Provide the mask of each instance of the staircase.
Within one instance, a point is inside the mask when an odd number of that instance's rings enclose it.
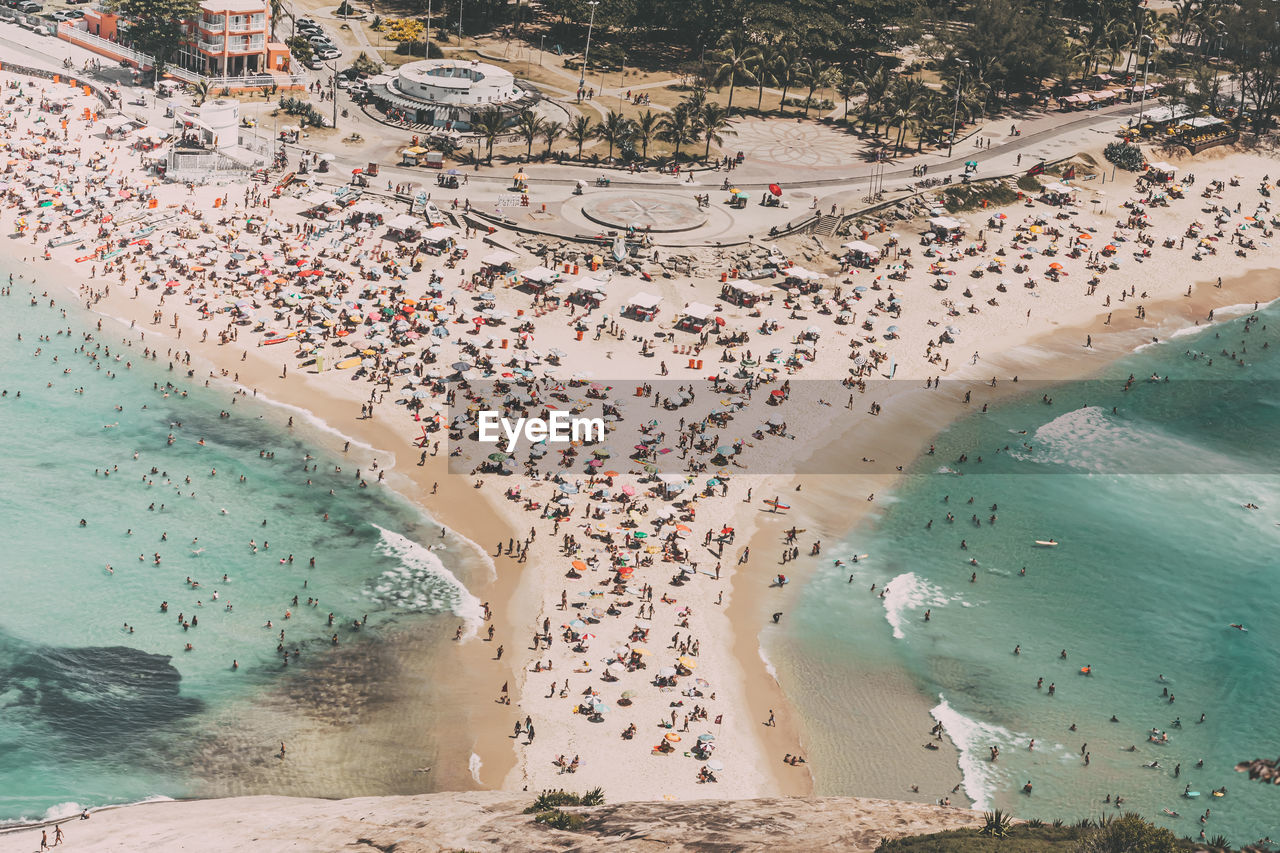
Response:
[[[833,236],[841,221],[841,217],[837,215],[822,214],[813,227],[811,233],[818,236]]]

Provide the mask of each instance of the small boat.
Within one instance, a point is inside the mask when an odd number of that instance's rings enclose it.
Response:
[[[1056,547],[1059,543],[1055,540],[1051,539],[1049,540],[1035,540],[1035,545],[1041,547]]]
[[[620,235],[615,238],[612,247],[612,255],[616,261],[620,263],[626,259],[628,255],[628,249],[623,237]]]

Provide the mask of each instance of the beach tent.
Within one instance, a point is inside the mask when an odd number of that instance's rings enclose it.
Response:
[[[539,284],[549,284],[554,282],[559,278],[558,273],[544,266],[539,265],[520,272],[519,275],[524,281]]]
[[[516,253],[509,251],[500,249],[486,255],[479,261],[483,265],[494,267],[501,267],[509,264],[517,258]]]
[[[842,247],[848,252],[856,257],[861,255],[870,259],[874,259],[879,257],[881,253],[880,249],[871,244],[859,240],[856,240],[845,243]]]
[[[629,313],[639,319],[648,320],[654,317],[661,302],[661,297],[645,292],[640,292],[633,295],[623,307],[623,313]]]

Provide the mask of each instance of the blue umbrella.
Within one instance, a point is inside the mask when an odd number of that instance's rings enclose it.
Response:
[[[566,482],[559,483],[559,490],[566,494],[577,494],[579,491],[577,487],[572,484]]]
[[[446,326],[440,325],[432,328],[430,332],[432,336],[443,338],[448,337],[450,333]]]

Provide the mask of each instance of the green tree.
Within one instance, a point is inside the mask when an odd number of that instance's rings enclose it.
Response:
[[[193,94],[196,106],[203,105],[211,93],[211,85],[207,79],[202,78],[193,85]]]
[[[542,126],[541,131],[541,135],[547,144],[545,155],[548,157],[552,154],[552,147],[555,141],[564,136],[566,129],[565,125],[558,121],[545,121]]]
[[[299,61],[305,63],[311,60],[314,55],[314,47],[303,35],[294,35],[287,39],[286,44],[295,58]]]
[[[787,92],[793,84],[797,82],[803,63],[799,47],[793,43],[785,43],[780,45],[775,55],[773,71],[773,78],[782,88],[780,111],[785,113],[785,102]]]
[[[919,79],[908,77],[901,77],[895,84],[888,97],[888,103],[885,109],[886,122],[889,127],[897,127],[897,132],[894,147],[896,152],[901,149],[908,128],[917,122],[920,105],[928,90]]]
[[[860,121],[864,130],[868,124],[874,120],[874,132],[878,137],[881,112],[880,108],[890,89],[893,79],[885,66],[878,65],[873,68],[860,70],[858,80],[866,97],[863,107],[860,111]]]
[[[1260,131],[1271,125],[1280,103],[1280,39],[1276,36],[1280,28],[1280,8],[1267,0],[1241,0],[1224,13],[1223,22],[1227,29],[1226,55],[1235,62],[1237,81],[1246,107],[1250,112],[1254,129]]]
[[[841,73],[835,87],[838,95],[842,98],[844,106],[844,113],[843,118],[847,125],[849,117],[849,100],[855,96],[861,94],[865,91],[861,82],[856,76],[851,74]]]
[[[169,58],[174,54],[186,37],[182,23],[199,17],[199,0],[106,0],[104,7],[121,18],[120,26],[123,31],[121,41],[128,44],[134,49],[151,56],[155,61],[155,78],[159,79]]]
[[[519,114],[516,124],[517,133],[527,143],[527,157],[531,159],[532,144],[543,133],[543,121],[532,109],[525,109]]]
[[[704,104],[700,113],[697,117],[697,125],[706,142],[704,153],[704,160],[709,160],[709,153],[712,142],[719,146],[723,144],[723,137],[736,135],[736,131],[732,130],[733,124],[726,107],[722,106],[716,102],[709,101]]]
[[[805,115],[808,116],[814,97],[815,91],[828,85],[831,81],[832,77],[836,70],[829,62],[818,57],[814,57],[806,62],[803,72],[803,81],[807,84],[808,89],[805,101]]]
[[[755,82],[752,71],[758,51],[743,30],[735,30],[724,35],[720,40],[718,49],[713,55],[717,63],[713,76],[718,85],[727,82],[729,86],[729,94],[726,112],[731,113],[735,88],[739,80],[748,83]]]
[[[751,68],[751,72],[758,90],[757,112],[761,111],[764,88],[775,81],[773,74],[777,61],[779,50],[779,44],[777,39],[771,39],[758,46]]]
[[[382,72],[382,63],[369,57],[365,52],[361,51],[352,63],[352,68],[363,76],[373,76]]]
[[[659,120],[658,115],[649,110],[644,110],[633,122],[633,130],[634,138],[638,140],[642,146],[641,159],[647,159],[647,146],[658,134]]]
[[[593,132],[596,137],[607,143],[608,147],[607,157],[612,160],[614,145],[620,145],[632,135],[631,122],[618,111],[610,110],[603,121],[596,125]]]
[[[674,148],[673,159],[678,161],[681,144],[694,142],[698,138],[693,115],[688,102],[682,102],[675,107],[660,119],[658,129],[658,138],[673,144]]]
[[[486,108],[477,115],[472,123],[472,129],[485,141],[487,148],[487,162],[492,163],[494,145],[497,139],[502,133],[506,126],[506,118],[501,109],[495,106]]]
[[[568,137],[577,143],[577,156],[579,160],[582,158],[582,152],[585,142],[593,136],[593,126],[590,118],[583,116],[576,116],[569,126]]]

